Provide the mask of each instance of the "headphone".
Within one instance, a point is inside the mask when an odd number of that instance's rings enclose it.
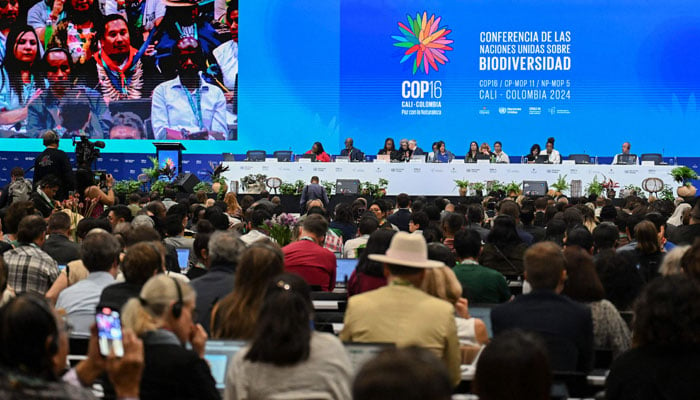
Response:
[[[178,299],[176,303],[172,306],[172,314],[175,319],[179,319],[182,313],[183,303],[183,297],[181,288],[179,283],[176,278],[172,277],[170,277],[173,281],[175,285],[177,293]]]

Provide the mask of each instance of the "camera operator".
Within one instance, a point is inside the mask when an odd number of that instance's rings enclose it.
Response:
[[[75,177],[68,157],[64,151],[58,149],[59,141],[59,137],[57,133],[52,130],[47,130],[43,136],[43,143],[46,148],[43,152],[39,154],[35,160],[33,183],[35,188],[42,179],[48,175],[53,174],[62,182],[54,198],[59,201],[65,200],[70,192],[74,190],[75,186]]]

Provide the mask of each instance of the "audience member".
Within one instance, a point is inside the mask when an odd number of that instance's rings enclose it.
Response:
[[[423,230],[429,228],[430,222],[428,215],[423,211],[416,211],[411,214],[409,221],[409,232],[411,233],[422,234]]]
[[[301,277],[291,274],[279,274],[269,282],[250,343],[236,354],[227,371],[225,399],[273,398],[278,396],[302,399],[326,398],[349,400],[352,375],[351,364],[342,343],[332,334],[312,330],[313,310],[309,286]]]
[[[353,399],[374,400],[400,399],[405,400],[448,400],[452,398],[452,384],[447,368],[434,354],[427,350],[419,347],[412,346],[404,348],[386,350],[364,364],[356,376],[352,389]]]
[[[24,177],[25,172],[23,168],[19,167],[13,167],[10,173],[10,183],[0,189],[0,210],[5,208],[14,202],[25,201],[31,200],[30,199],[33,188],[32,181]]]
[[[95,313],[101,295],[104,288],[114,283],[118,270],[119,256],[121,248],[116,238],[106,231],[92,230],[81,243],[81,258],[89,273],[85,279],[65,289],[59,294],[56,304],[58,310],[65,310],[68,322],[74,327],[74,334],[82,336],[89,336],[90,326],[94,323]]]
[[[397,205],[398,209],[392,214],[387,217],[387,220],[392,224],[396,226],[400,230],[405,232],[409,232],[409,223],[411,215],[410,207],[411,203],[410,197],[405,193],[400,193],[397,197]]]
[[[306,210],[307,202],[311,200],[321,200],[324,208],[328,206],[328,198],[327,193],[324,187],[319,184],[319,178],[316,176],[312,176],[309,184],[305,186],[302,190],[300,201],[300,209],[303,214]]]
[[[368,210],[373,213],[378,220],[380,229],[392,229],[396,231],[399,231],[398,227],[397,227],[387,220],[387,217],[390,210],[385,201],[381,199],[377,199],[369,206]]]
[[[196,324],[194,320],[196,293],[190,285],[163,274],[159,274],[149,279],[143,287],[138,298],[132,298],[123,306],[122,319],[123,328],[131,329],[143,339],[145,364],[140,387],[140,399],[182,398],[215,399],[220,398],[208,365],[204,358],[204,353],[207,334],[201,324]],[[184,347],[188,342],[191,346],[191,350]]]
[[[605,292],[596,272],[592,257],[583,248],[567,246],[563,252],[566,260],[567,270],[567,280],[561,293],[578,302],[588,305],[591,310],[593,325],[593,344],[596,349],[611,349],[614,357],[618,356],[630,347],[630,333],[626,324],[613,304],[605,298]]]
[[[47,224],[40,216],[30,215],[23,218],[19,224],[17,235],[18,246],[4,253],[3,257],[8,269],[8,283],[17,293],[32,292],[43,296],[48,290],[59,274],[57,263],[45,252],[41,248],[45,241]]]
[[[283,247],[285,266],[285,271],[295,273],[303,277],[309,285],[314,286],[323,291],[333,291],[336,281],[336,259],[333,253],[322,247],[328,228],[328,221],[320,215],[308,215],[300,228],[299,239]]]
[[[439,242],[431,242],[427,244],[428,246],[428,258],[432,260],[443,262],[447,267],[452,268],[456,265],[456,259],[454,251],[445,245]]]
[[[666,276],[678,274],[683,273],[681,265],[681,261],[683,257],[687,251],[692,246],[686,245],[677,246],[672,250],[665,255],[662,263],[659,269],[659,274],[662,276]]]
[[[99,306],[105,306],[109,307],[113,310],[120,311],[123,305],[130,299],[138,296],[145,283],[152,277],[160,273],[163,273],[165,269],[164,262],[164,256],[162,244],[158,242],[141,242],[129,246],[121,263],[121,268],[125,281],[112,284],[104,288],[99,299]]]
[[[125,329],[122,336],[124,353],[123,357],[108,356],[104,358],[99,352],[96,328],[92,330],[85,359],[61,376],[67,365],[69,327],[40,297],[27,293],[14,299],[0,309],[0,358],[4,367],[0,371],[0,397],[4,399],[94,399],[92,393],[87,389],[105,371],[115,391],[116,399],[139,398],[139,385],[143,368],[143,345],[130,330]]]
[[[202,228],[205,224],[212,228],[211,229],[213,232],[213,227],[206,219],[198,222],[197,226],[198,230],[193,243],[193,250],[196,261],[189,268],[187,272],[187,277],[191,280],[193,280],[204,275],[208,272],[209,259],[208,250],[208,244],[212,233],[208,231],[203,231]]]
[[[518,276],[523,274],[523,256],[527,246],[522,240],[518,234],[515,220],[509,215],[500,215],[494,219],[493,228],[489,234],[485,245],[479,258],[479,263],[484,266],[491,268],[507,276]]]
[[[696,282],[700,282],[700,240],[696,240],[694,244],[688,249],[681,259],[681,267],[684,273],[692,280]]]
[[[593,236],[594,252],[596,255],[605,250],[614,250],[619,238],[619,231],[616,225],[610,222],[602,222],[592,232]]]
[[[541,400],[550,398],[552,375],[546,346],[536,335],[518,330],[512,330],[499,335],[483,350],[478,360],[473,383],[473,391],[478,395],[480,400]]]
[[[478,260],[482,248],[481,239],[478,233],[471,229],[459,231],[455,236],[454,247],[459,263],[453,269],[456,276],[463,289],[462,297],[463,297],[473,304],[482,303],[501,303],[507,301],[512,298],[506,279],[501,273],[493,269],[479,265]]]
[[[455,310],[455,321],[457,328],[457,333],[461,346],[477,346],[487,344],[489,340],[486,326],[482,320],[471,317],[468,307],[468,300],[462,297],[462,288],[453,271],[447,266],[437,268],[427,269],[420,289],[433,296],[448,302],[454,306]]]
[[[197,293],[196,309],[197,315],[194,322],[203,325],[208,333],[212,310],[217,301],[228,295],[234,288],[234,277],[240,258],[245,246],[235,231],[222,231],[213,233],[208,244],[209,269],[207,273],[191,282],[192,287]]]
[[[430,349],[445,362],[450,372],[451,382],[455,385],[461,380],[459,346],[454,315],[454,306],[420,291],[426,268],[437,268],[445,264],[428,259],[427,245],[421,236],[398,231],[394,236],[385,255],[371,254],[369,259],[384,263],[384,271],[389,281],[389,285],[350,298],[344,320],[344,327],[340,335],[340,340],[355,342],[383,342],[394,343],[401,347],[416,345]],[[430,320],[431,324],[425,324],[425,320]]]
[[[446,246],[451,250],[454,251],[454,237],[457,232],[461,229],[465,223],[464,217],[460,214],[454,213],[449,213],[442,218],[441,226],[443,234],[443,238],[442,243]]]
[[[342,235],[343,244],[349,240],[354,238],[357,231],[357,226],[355,225],[351,206],[347,203],[340,203],[336,205],[333,218],[329,225],[329,229],[335,231],[336,235]]]
[[[606,398],[611,400],[624,399],[651,399],[660,398],[684,400],[695,399],[700,389],[699,382],[696,378],[700,372],[700,365],[697,361],[700,357],[700,332],[697,325],[700,320],[700,291],[695,283],[682,276],[671,276],[656,279],[649,283],[642,292],[634,307],[635,317],[633,323],[633,348],[615,360],[606,379]]]
[[[64,212],[55,212],[48,218],[48,236],[41,249],[48,254],[60,265],[66,265],[71,261],[76,260],[80,258],[80,246],[69,239],[71,224],[70,217]]]
[[[373,254],[385,254],[390,245],[392,239],[396,232],[392,230],[378,229],[370,235],[366,246],[361,252],[356,268],[352,273],[348,281],[347,288],[349,296],[367,292],[384,286],[388,283],[384,273],[383,263],[371,260],[369,256]]]
[[[343,257],[353,259],[359,258],[360,253],[365,249],[371,234],[373,234],[378,228],[378,220],[372,216],[365,216],[360,221],[358,225],[358,237],[349,240],[344,244]]]
[[[671,242],[677,245],[689,244],[693,244],[696,238],[700,237],[700,201],[698,201],[690,211],[690,217],[689,224],[678,226],[671,237],[669,238]]]
[[[251,244],[243,253],[236,275],[233,291],[218,302],[212,311],[211,327],[212,337],[216,338],[246,340],[252,339],[255,330],[259,312],[264,300],[265,291],[274,277],[282,273],[284,268],[284,257],[279,248],[272,244],[261,242]]]
[[[590,309],[571,300],[561,294],[567,278],[566,261],[559,246],[550,242],[542,242],[534,245],[525,252],[524,262],[526,279],[532,287],[532,292],[518,297],[511,302],[500,305],[492,310],[491,315],[492,326],[494,335],[498,335],[506,330],[518,328],[540,334],[546,342],[551,363],[552,369],[558,371],[578,371],[585,372],[590,371],[593,352],[593,327]]]

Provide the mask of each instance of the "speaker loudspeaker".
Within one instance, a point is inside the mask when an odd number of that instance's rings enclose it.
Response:
[[[190,173],[184,173],[186,174],[181,174],[177,177],[173,183],[173,186],[186,193],[194,193],[194,188],[200,181],[194,174]]]
[[[536,197],[541,196],[545,196],[548,190],[548,186],[547,181],[523,181],[522,191],[525,196],[534,196]]]

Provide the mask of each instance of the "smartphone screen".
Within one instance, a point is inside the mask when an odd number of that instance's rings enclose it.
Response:
[[[122,333],[121,322],[119,312],[115,311],[108,307],[101,307],[96,314],[96,323],[98,331],[98,340],[100,352],[103,356],[109,356],[111,349],[117,357],[123,357],[124,353],[122,338]]]
[[[66,269],[66,264],[58,264],[59,273],[60,272],[61,272]]]

